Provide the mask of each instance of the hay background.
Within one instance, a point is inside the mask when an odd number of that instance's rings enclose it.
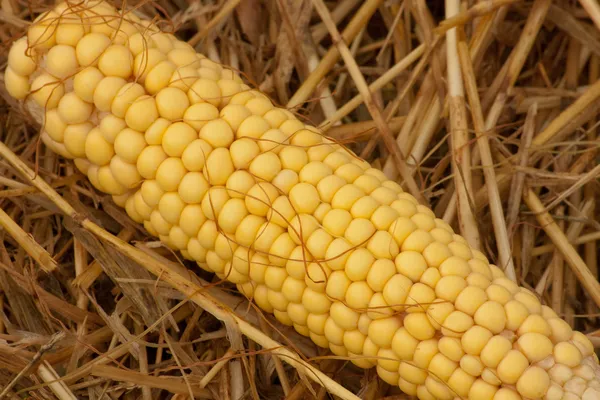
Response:
[[[516,280],[535,291],[574,327],[587,333],[595,345],[600,346],[598,264],[599,216],[597,112],[600,101],[600,8],[595,1],[460,1],[447,0],[447,4],[462,7],[461,18],[447,22],[443,1],[406,0],[372,1],[344,0],[325,2],[340,32],[354,19],[359,21],[356,39],[346,41],[354,64],[337,57],[329,68],[320,61],[336,54],[336,44],[317,10],[322,1],[298,0],[162,0],[151,3],[134,3],[144,15],[166,18],[163,28],[194,44],[199,52],[240,70],[251,85],[260,88],[281,106],[297,105],[298,96],[305,100],[292,109],[317,125],[334,118],[341,124],[327,126],[327,134],[343,142],[374,165],[395,173],[398,164],[438,216],[447,220],[498,265],[510,268],[499,256],[512,257]],[[298,335],[247,305],[228,285],[188,264],[195,277],[181,268],[182,260],[153,241],[106,197],[96,192],[81,174],[38,142],[38,126],[7,94],[0,79],[0,141],[7,146],[0,153],[0,394],[10,398],[68,399],[72,398],[183,399],[193,386],[197,397],[289,399],[332,398],[336,382],[363,399],[407,398],[378,379],[373,370],[361,371],[344,360],[332,358]],[[252,341],[218,311],[187,300],[184,288],[166,284],[142,267],[149,259],[201,285],[211,281],[210,295],[259,328]],[[8,49],[36,14],[51,7],[49,2],[0,0],[0,72],[5,68]],[[312,365],[334,379],[326,389],[272,354],[276,350],[258,345],[270,337],[303,354]],[[366,88],[360,74],[370,85],[399,62],[414,59],[349,114],[337,119],[345,105]],[[472,63],[458,53],[447,55],[444,33],[460,21],[459,35],[470,48]],[[446,66],[466,68],[470,64],[473,75],[448,77]],[[486,183],[481,160],[492,168],[497,178]],[[320,74],[326,78],[307,90],[301,84]],[[478,94],[479,102],[459,95],[465,86]],[[40,175],[33,184],[23,172],[29,169]],[[481,152],[481,142],[489,142],[490,160]],[[99,230],[81,223],[82,215],[95,223]],[[494,231],[494,221],[505,226],[505,234]],[[488,201],[496,188],[501,202]],[[337,398],[352,398],[340,390]],[[373,5],[372,17],[363,11]],[[390,146],[398,136],[399,146]]]

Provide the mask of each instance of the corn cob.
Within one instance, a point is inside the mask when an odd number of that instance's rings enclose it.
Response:
[[[591,342],[581,333],[574,330],[530,291],[515,284],[435,214],[382,173],[287,110],[274,106],[267,96],[249,87],[235,72],[195,52],[191,46],[131,12],[120,11],[102,0],[62,4],[38,17],[25,36],[12,44],[4,81],[10,95],[22,101],[43,124],[41,139],[50,149],[73,162],[97,190],[107,194],[151,234],[204,269],[237,285],[238,290],[264,310],[319,345],[365,369],[375,367],[381,379],[422,400],[600,399],[600,367]]]

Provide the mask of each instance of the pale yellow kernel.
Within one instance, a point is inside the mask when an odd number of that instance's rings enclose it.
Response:
[[[203,213],[200,205],[196,204],[187,204],[181,212],[181,216],[179,224],[184,233],[190,237],[196,237],[201,227],[206,220],[206,218]]]
[[[188,48],[175,48],[169,51],[167,55],[168,58],[179,67],[189,67],[200,68],[200,61],[197,56],[196,52],[192,49]]]
[[[206,217],[212,220],[216,220],[221,211],[223,206],[230,198],[227,192],[223,187],[214,186],[209,188],[207,193],[203,198],[201,203],[204,213]]]
[[[441,379],[444,381],[448,381],[453,372],[458,368],[458,363],[450,359],[441,353],[437,353],[437,354],[433,356],[431,361],[428,367],[429,372],[439,379]]]
[[[249,139],[238,139],[232,143],[230,149],[232,160],[234,164],[235,168],[240,169],[244,168],[248,168],[252,161],[260,154],[260,150],[257,144],[253,141]]]
[[[28,77],[20,75],[13,71],[10,66],[6,68],[4,75],[4,80],[6,89],[9,95],[16,99],[25,99],[29,94],[30,90],[30,86]]]
[[[280,268],[275,266],[267,266],[265,273],[265,283],[268,288],[272,290],[280,291],[286,278],[289,276],[284,268]]]
[[[13,43],[8,53],[8,65],[13,72],[21,76],[30,76],[37,68],[36,58],[36,53],[33,49],[28,47],[28,43],[27,38],[23,37]]]
[[[450,251],[447,245],[452,242],[453,238],[452,237],[452,233],[449,232],[445,229],[436,227],[430,231],[430,233],[436,242],[440,242],[442,244],[446,245],[445,250],[446,248],[445,253],[447,250],[448,257],[452,256],[453,255]]]
[[[377,346],[385,348],[390,348],[394,335],[398,329],[402,328],[402,321],[396,316],[391,316],[391,317],[374,320],[370,323],[368,330],[368,336]]]
[[[322,163],[317,161],[312,161],[302,167],[299,173],[299,180],[304,183],[308,183],[316,187],[321,180],[331,175],[332,171],[330,167]],[[334,203],[335,196],[332,200],[332,205],[337,208]]]
[[[173,226],[169,234],[169,238],[172,244],[179,249],[187,249],[187,245],[190,239],[182,230],[179,226]]]
[[[496,393],[493,398],[495,400],[522,400],[522,398],[516,391],[511,388],[503,387],[501,387]]]
[[[399,215],[395,210],[390,207],[386,205],[383,205],[376,208],[376,209],[370,217],[371,220],[375,226],[378,230],[387,231],[392,224],[396,221]]]
[[[457,368],[452,374],[448,380],[448,385],[456,394],[462,398],[466,398],[470,389],[474,382],[475,382],[476,378],[471,375],[461,368]]]
[[[137,167],[141,176],[147,179],[155,179],[159,167],[168,157],[161,146],[147,146],[140,154],[137,160]],[[165,164],[161,178],[161,182],[168,178],[164,174],[171,174],[171,169],[167,170]],[[180,161],[177,164],[178,170],[185,171],[181,167],[183,166]],[[178,187],[176,186],[171,189],[174,190]]]
[[[281,291],[288,301],[297,303],[301,302],[303,292],[307,286],[303,280],[296,279],[289,275],[284,282],[282,286]],[[322,331],[320,332],[312,328],[310,330],[318,334],[322,334]],[[324,321],[321,322],[324,324]]]
[[[164,133],[162,139],[162,147],[167,155],[174,157],[181,157],[186,148],[197,138],[197,134],[194,129],[187,124],[182,122],[177,122],[169,126]]]
[[[105,165],[99,168],[97,174],[98,180],[104,192],[115,195],[119,195],[124,193],[128,190],[123,186],[116,180],[114,175],[111,171],[110,167]],[[135,207],[138,214],[144,219],[148,218],[151,211],[151,209],[143,210],[147,213],[142,213],[138,207]],[[141,196],[136,196],[135,202],[140,201],[136,198]]]
[[[130,128],[127,128],[123,130],[116,136],[114,144],[115,153],[126,161],[133,164],[136,163],[139,156],[147,144],[143,134]]]
[[[219,107],[221,108],[229,104],[231,97],[243,90],[240,82],[228,79],[219,79],[217,83],[221,92]]]
[[[64,132],[67,126],[67,124],[61,119],[58,110],[54,109],[46,111],[45,119],[45,123],[44,127],[49,136],[56,142],[62,143],[64,140]]]
[[[169,122],[163,119],[159,119],[158,111],[155,99],[149,96],[141,96],[136,99],[128,108],[125,115],[125,121],[129,127],[140,132],[146,132],[146,136],[149,140],[148,144],[160,144],[161,142],[162,134],[166,128],[165,123]],[[157,140],[156,138],[157,134],[161,134]]]
[[[375,258],[372,253],[368,250],[364,248],[359,248],[351,252],[346,262],[345,271],[347,276],[353,281],[364,281],[368,274],[372,264],[375,262]]]
[[[253,175],[258,179],[269,182],[273,180],[276,175],[281,171],[281,165],[279,159],[276,154],[268,152],[260,154],[253,159],[250,163],[249,168],[249,172]]]
[[[136,165],[128,162],[121,157],[115,154],[111,160],[110,164],[110,168],[116,180],[124,186],[128,188],[132,188],[138,185],[142,179],[137,169]]]
[[[149,94],[154,95],[160,92],[160,91],[168,86],[176,72],[176,65],[169,60],[165,60],[160,62],[149,70],[143,82],[146,89]],[[171,87],[176,88],[184,92],[188,89],[182,85],[171,85]]]
[[[455,309],[452,303],[441,299],[434,299],[427,309],[427,315],[430,323],[439,331],[444,324],[445,320]]]
[[[467,288],[467,283],[463,278],[459,276],[452,275],[450,276],[445,276],[440,279],[435,288],[436,295],[440,298],[449,301],[454,302],[463,289]]]
[[[567,366],[572,368],[577,366],[581,364],[582,358],[582,354],[576,346],[571,343],[567,342],[560,342],[554,346],[553,354],[556,362]]]
[[[214,106],[208,103],[198,103],[190,106],[186,109],[183,118],[184,122],[193,127],[196,131],[200,132],[205,125],[211,121],[219,118],[219,113],[218,109]],[[210,132],[206,131],[205,134],[209,134],[210,137]],[[229,141],[228,145],[231,143]]]
[[[385,375],[390,375],[387,373],[393,373],[391,380],[392,384],[397,384],[399,377],[397,372],[399,367],[399,362],[392,349],[386,348],[380,348],[377,355],[378,359],[377,361],[378,367],[378,371],[384,370],[385,374],[379,376],[383,379],[387,381],[385,378]]]
[[[414,368],[419,370],[421,374],[427,375],[426,369],[427,369],[430,363],[433,356],[439,352],[437,339],[429,339],[431,340],[421,341],[417,347],[413,358]],[[416,383],[421,383],[419,382],[413,382]]]
[[[488,263],[478,259],[472,259],[467,262],[473,271],[481,274],[489,280],[493,280],[493,277]],[[507,280],[509,282],[514,284],[514,282]],[[510,289],[506,286],[502,285],[503,286],[508,289]]]
[[[374,235],[370,238],[367,244],[367,248],[376,258],[381,259],[395,259],[399,252],[399,248],[391,234],[385,231],[376,231]]]
[[[331,302],[324,293],[317,292],[309,288],[306,288],[303,293],[302,300],[302,304],[308,312],[317,314],[321,314],[327,312],[330,308]]]
[[[253,243],[254,248],[258,251],[261,251],[267,253],[272,247],[277,238],[284,233],[284,229],[275,224],[271,223],[265,223],[259,230],[255,239]]]
[[[172,121],[182,119],[186,110],[190,104],[185,92],[177,88],[172,87],[168,87],[159,91],[156,97],[156,105],[159,115],[162,117]]]
[[[306,247],[313,257],[319,260],[323,260],[325,258],[327,249],[329,245],[334,239],[326,230],[322,229],[317,229],[310,235],[306,241]]]
[[[529,366],[529,361],[519,350],[510,350],[504,357],[497,367],[497,374],[501,381],[508,384],[515,384],[528,366]]]
[[[79,65],[84,66],[90,66],[97,65],[100,58],[105,51],[111,44],[110,38],[102,34],[96,33],[88,33],[78,41],[76,48],[76,54]]]
[[[430,267],[425,270],[420,279],[420,282],[434,289],[441,278],[441,276],[438,269],[433,267]]]
[[[446,337],[442,337],[438,343],[438,347],[441,353],[449,359],[455,362],[459,362],[465,353],[460,339],[456,338]]]
[[[408,296],[412,286],[412,281],[403,275],[399,274],[396,274],[390,278],[385,285],[382,293],[386,302],[394,309],[398,311],[401,311],[405,309]]]
[[[409,313],[421,313],[427,310],[429,306],[436,298],[434,290],[428,286],[419,282],[412,285],[412,286],[408,294],[406,302],[407,307],[406,311]]]
[[[156,180],[145,180],[141,186],[141,190],[142,196],[145,202],[152,207],[155,207],[158,203],[164,192],[160,187],[160,186]]]
[[[546,336],[550,336],[551,332],[549,324],[546,321],[541,315],[531,314],[523,322],[517,331],[517,335],[522,335],[529,332],[535,332],[540,333]]]
[[[143,83],[151,70],[162,61],[166,60],[166,56],[158,49],[154,48],[147,48],[135,56],[133,64],[133,73],[136,78],[138,82]]]
[[[418,212],[414,203],[408,200],[404,199],[398,199],[391,203],[390,206],[397,211],[400,215],[402,217],[410,218]]]
[[[543,369],[533,366],[528,368],[527,368],[517,382],[516,387],[518,391],[523,397],[530,398],[541,398],[546,392],[550,384],[550,380],[548,374]]]
[[[159,234],[168,235],[173,225],[165,220],[156,208],[151,214],[150,220],[152,224]]]
[[[288,195],[291,190],[299,181],[298,174],[291,170],[287,169],[283,169],[275,176],[271,182],[274,186],[282,192]]]
[[[86,139],[88,134],[91,130],[93,126],[91,123],[81,123],[83,124],[69,125],[65,128],[64,135],[64,144],[66,149],[73,157],[78,158],[85,158],[85,147]]]
[[[571,326],[567,322],[560,318],[556,317],[553,317],[546,320],[550,328],[551,333],[549,338],[555,343],[562,342],[566,341],[570,339],[573,333]]]
[[[411,335],[405,327],[401,327],[395,332],[392,340],[391,347],[394,351],[400,360],[412,360],[414,354],[417,347],[420,342],[416,338]]]
[[[134,202],[134,198],[135,197],[131,196],[126,200],[125,210],[129,217],[134,221],[141,224],[143,221],[143,217],[139,214],[135,208]],[[164,243],[165,242],[167,244],[165,239]]]
[[[465,332],[461,339],[462,345],[466,353],[477,356],[481,354],[482,351],[487,344],[493,336],[492,332],[485,328],[475,325]]]
[[[495,334],[502,332],[506,325],[507,318],[504,307],[501,304],[494,301],[487,301],[478,308],[474,315],[474,321],[479,325],[485,327]]]
[[[125,79],[129,78],[133,71],[133,57],[130,51],[126,46],[116,44],[110,46],[103,51],[99,59],[98,66],[99,70],[106,76],[113,76],[120,77]]]
[[[349,287],[352,282],[350,280],[346,275],[344,271],[333,271],[329,277],[327,282],[326,289],[326,294],[332,299],[343,300]]]
[[[348,288],[346,292],[346,297],[345,299],[348,306],[357,311],[364,310],[368,307],[370,300],[374,293],[365,281],[360,281],[358,282],[353,282]]]
[[[583,333],[578,331],[574,331],[571,339],[573,344],[576,345],[584,357],[587,357],[594,354],[594,347],[592,343],[588,337]]]
[[[350,223],[344,234],[345,237],[349,242],[355,246],[362,245],[372,238],[376,231],[375,227],[373,225],[370,220],[365,219],[361,218],[354,218]]]
[[[327,281],[331,271],[327,266],[323,264],[321,265],[313,262],[309,264],[306,269],[305,284],[306,282],[307,287],[317,292],[325,292]]]
[[[496,368],[500,362],[506,355],[512,347],[512,342],[504,336],[497,335],[490,339],[482,350],[480,356],[482,361],[487,367],[492,368]]]
[[[347,184],[339,189],[335,194],[332,199],[331,203],[334,208],[344,209],[350,211],[352,207],[359,199],[365,195],[365,194],[361,189],[356,186],[352,184]]]
[[[488,299],[488,298],[484,290],[478,287],[472,286],[468,286],[460,292],[455,301],[455,306],[457,310],[462,311],[470,315],[474,315],[480,306],[484,304]]]
[[[332,241],[328,247],[326,254],[326,260],[329,266],[333,270],[342,270],[346,267],[346,262],[350,254],[353,247],[346,239],[342,238],[337,238]]]
[[[67,124],[79,124],[88,121],[93,109],[93,105],[84,101],[80,98],[79,98],[75,92],[70,92],[63,96],[58,103],[58,112],[62,120]]]
[[[51,48],[48,52],[45,59],[46,65],[46,71],[57,78],[62,79],[73,76],[77,71],[79,65],[77,61],[76,51],[72,46],[59,44]]]
[[[277,311],[286,312],[287,310],[288,301],[286,300],[280,292],[269,289],[267,293],[267,298],[274,310],[274,312]],[[244,276],[243,279],[248,280]]]
[[[477,379],[470,388],[468,396],[468,400],[493,400],[495,395],[498,390],[498,387],[490,384],[481,379]]]
[[[470,375],[475,377],[480,376],[484,368],[485,368],[479,357],[471,355],[466,355],[461,358],[460,363],[460,367],[466,372]]]
[[[292,238],[293,241],[298,245],[305,243],[315,230],[319,229],[319,223],[315,217],[309,214],[298,214],[293,218],[288,227],[288,232]]]
[[[459,257],[465,260],[468,260],[474,257],[469,246],[465,243],[461,241],[457,241],[458,235],[454,235],[454,241],[448,244],[450,250],[454,256]]]
[[[202,202],[210,186],[202,174],[198,172],[187,172],[183,177],[180,182],[177,190],[183,201],[189,204],[198,204]]]
[[[269,313],[273,313],[274,309],[268,300],[268,288],[263,285],[259,285],[254,289],[253,299],[256,304],[263,310]],[[292,313],[288,307],[288,313],[293,322],[294,318],[292,317]]]
[[[169,192],[164,194],[159,202],[158,207],[160,213],[163,218],[168,222],[174,224],[178,223],[185,204],[179,195],[175,192]]]
[[[426,314],[422,313],[409,313],[404,319],[403,323],[408,332],[414,337],[419,340],[426,340],[430,339],[434,337],[436,331],[427,318]]]
[[[105,140],[99,128],[93,128],[87,135],[85,145],[85,154],[88,160],[93,163],[100,166],[105,165],[109,163],[114,154],[113,146]]]
[[[425,259],[422,254],[415,251],[402,251],[394,260],[397,272],[409,278],[414,282],[418,282],[424,272],[427,268],[427,263]]]
[[[425,248],[431,243],[433,242],[432,236],[427,232],[417,229],[408,235],[401,245],[401,250],[406,251],[413,250],[422,253]]]
[[[400,247],[402,249],[403,244],[408,237],[417,229],[416,225],[409,219],[405,217],[400,217],[390,225],[389,231],[392,235],[397,243]]]
[[[31,96],[37,104],[47,110],[52,109],[57,107],[60,100],[63,96],[65,92],[64,85],[58,80],[47,73],[43,73],[34,79],[31,84]]]
[[[538,362],[542,360],[552,353],[553,347],[552,343],[548,337],[538,333],[526,333],[518,339],[517,344],[519,348],[528,359],[533,363]]]
[[[394,315],[394,311],[386,302],[384,298],[382,293],[376,292],[371,298],[368,306],[368,310],[367,314],[369,318],[373,320],[383,318],[389,317]]]
[[[209,153],[203,171],[204,176],[211,185],[225,185],[230,176],[235,170],[229,150],[225,148],[218,148]]]
[[[467,314],[460,311],[452,311],[447,317],[444,321],[443,325],[441,330],[443,335],[454,337],[461,337],[463,333],[473,326],[474,323],[472,318]]]
[[[109,112],[111,111],[112,103],[119,92],[128,82],[122,78],[111,76],[107,76],[100,81],[96,87],[93,98],[94,104],[99,111]]]
[[[411,383],[416,385],[423,384],[427,377],[427,371],[411,362],[405,362],[400,362],[398,371],[400,375],[407,381]],[[426,341],[421,343],[427,343]]]
[[[251,115],[244,119],[239,125],[236,131],[236,138],[241,138],[246,137],[255,139],[259,139],[264,133],[270,129],[270,126],[267,121],[263,118],[255,115]]]
[[[527,293],[523,291],[519,291],[521,292],[514,294],[514,299],[520,302],[528,309],[530,313],[535,314],[541,314],[541,304],[537,297],[530,293]]]
[[[212,220],[207,220],[201,227],[198,233],[197,238],[200,244],[203,247],[207,249],[214,249],[215,245],[216,237],[217,239],[218,233],[216,223]],[[258,279],[256,282],[260,282]],[[182,207],[185,208],[185,205]]]
[[[504,305],[506,316],[506,328],[511,330],[516,331],[530,314],[527,308],[520,302],[515,300],[511,300]]]
[[[366,174],[362,174],[362,175],[355,179],[353,183],[355,185],[361,189],[367,194],[369,194],[379,187],[381,184],[380,180],[375,177],[371,175]]]
[[[366,281],[372,290],[376,292],[382,292],[386,284],[396,273],[396,267],[393,261],[386,259],[377,259],[371,266],[368,272],[366,277]]]

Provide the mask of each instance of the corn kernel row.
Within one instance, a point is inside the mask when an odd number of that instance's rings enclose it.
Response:
[[[11,48],[4,80],[9,93],[43,116],[42,140],[52,151],[72,160],[98,190],[107,194],[150,233],[204,269],[232,282],[262,309],[322,346],[364,368],[375,368],[383,380],[420,399],[510,400],[515,399],[600,399],[600,366],[589,339],[572,329],[530,291],[515,284],[449,226],[383,174],[288,111],[274,106],[266,96],[245,84],[238,74],[195,52],[191,46],[131,13],[122,13],[101,0],[82,3],[62,3],[39,18]]]

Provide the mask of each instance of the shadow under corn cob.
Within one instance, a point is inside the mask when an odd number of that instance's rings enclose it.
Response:
[[[42,139],[49,148],[74,162],[98,190],[107,193],[152,234],[202,268],[232,282],[265,311],[322,346],[364,368],[376,367],[381,379],[422,400],[466,398],[476,400],[549,399],[600,399],[600,367],[591,342],[581,333],[575,331],[527,289],[517,286],[445,223],[379,171],[295,117],[291,112],[274,106],[266,96],[244,84],[238,74],[196,53],[191,46],[131,13],[119,11],[101,0],[63,4],[37,18],[25,37],[13,43],[4,79],[9,94],[23,101],[43,125]]]

